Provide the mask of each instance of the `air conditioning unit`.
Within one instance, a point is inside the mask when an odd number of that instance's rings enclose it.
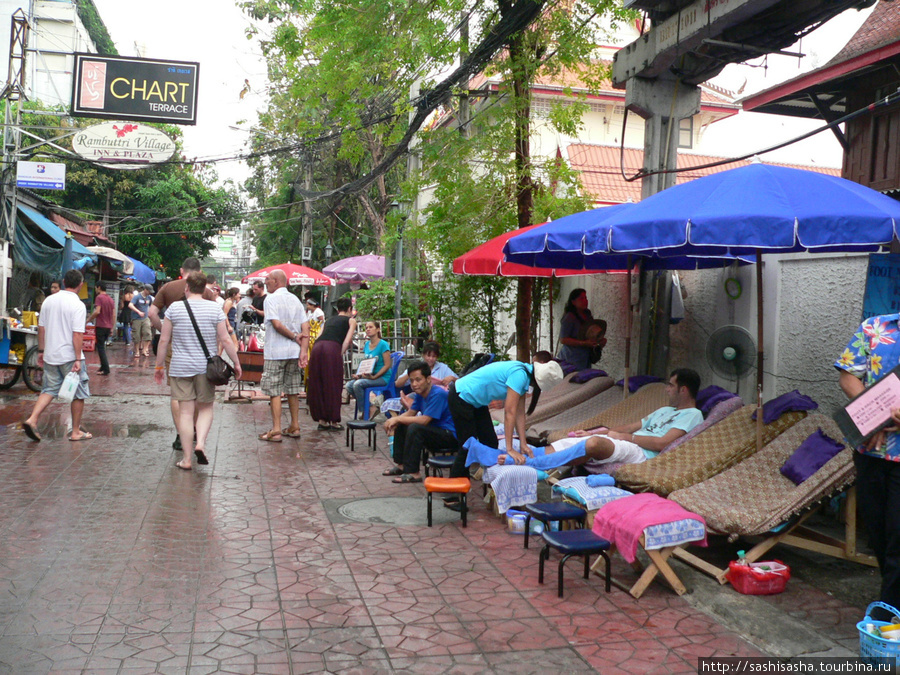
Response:
[[[306,261],[312,259],[312,247],[302,247],[302,260]]]

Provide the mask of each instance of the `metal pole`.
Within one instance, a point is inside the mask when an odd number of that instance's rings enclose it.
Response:
[[[757,309],[757,330],[758,334],[757,357],[757,426],[756,430],[757,452],[762,448],[763,426],[762,400],[763,396],[763,369],[764,347],[763,341],[764,325],[763,311],[764,307],[763,296],[763,266],[761,250],[757,249],[756,254]]]
[[[395,305],[394,309],[395,327],[395,331],[399,331],[399,321],[401,317],[402,282],[403,266],[403,222],[401,221],[398,232],[398,239],[396,248],[395,271]]]

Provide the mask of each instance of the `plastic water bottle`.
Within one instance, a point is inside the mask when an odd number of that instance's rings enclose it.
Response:
[[[394,455],[394,436],[393,434],[389,436],[388,437],[388,448],[390,457],[393,459]]]
[[[741,550],[737,551],[737,557],[738,557],[737,561],[739,565],[747,565],[746,556],[745,558],[746,554],[745,550]]]

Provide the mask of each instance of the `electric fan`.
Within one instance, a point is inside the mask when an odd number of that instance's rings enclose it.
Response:
[[[742,327],[734,325],[728,325],[716,329],[709,337],[706,346],[706,358],[711,369],[717,374],[727,379],[735,381],[736,387],[741,377],[753,368],[756,364],[756,346],[752,335]]]

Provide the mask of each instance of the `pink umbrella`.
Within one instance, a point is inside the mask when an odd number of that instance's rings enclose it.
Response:
[[[323,269],[323,274],[339,282],[357,283],[371,279],[379,279],[385,277],[385,257],[371,254],[342,259],[327,266]]]
[[[335,281],[317,270],[288,262],[272,266],[253,272],[242,279],[242,283],[250,283],[257,280],[265,280],[274,270],[280,270],[284,272],[287,277],[289,286],[331,286],[335,285]]]

